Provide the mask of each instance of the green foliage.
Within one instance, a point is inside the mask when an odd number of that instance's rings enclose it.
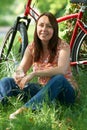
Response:
[[[24,5],[25,2],[22,0],[5,0],[4,4],[2,0],[0,2],[0,14],[10,14],[8,15],[13,14],[15,13],[17,9],[21,10],[21,7],[20,6]],[[17,7],[17,8],[16,9],[16,7]],[[22,8],[22,10],[23,10],[23,9]]]
[[[76,19],[71,20],[73,19],[66,21],[60,24],[60,30],[62,33],[61,32],[61,37],[63,37],[69,44],[71,37],[74,27]],[[65,11],[64,15],[70,14],[74,13],[73,14],[78,12],[78,11],[80,8],[80,4],[71,4],[69,1],[66,7],[66,11]],[[86,24],[87,22],[87,12],[85,12],[83,16],[83,20]],[[79,31],[79,30],[78,29],[78,31]]]
[[[22,1],[24,0],[5,0],[4,4],[2,0],[0,2],[0,26],[3,25],[1,26],[6,26],[4,25],[9,26],[14,23],[14,21],[16,18],[16,16],[22,13],[24,8],[24,3],[26,3]]]
[[[61,36],[69,43],[71,38],[72,33],[75,23],[75,19],[72,20],[71,18],[70,20],[66,21],[64,21],[64,22],[60,24],[60,31],[62,32]],[[68,15],[69,14],[78,12],[79,6],[80,5],[72,4],[68,2],[65,13],[64,14],[64,15]]]
[[[4,4],[2,0],[0,1],[0,12],[2,14],[2,13],[5,13],[5,10],[8,10],[9,8],[14,3],[14,0],[5,0]],[[6,12],[8,12],[6,11]]]
[[[63,13],[65,10],[65,8],[67,4],[67,0],[62,0],[60,3],[60,0],[53,0],[55,1],[51,0],[46,0],[42,1],[39,1],[38,4],[38,8],[39,8],[41,13],[45,11],[51,12],[57,17],[61,16],[61,11]],[[44,4],[45,3],[47,4]]]
[[[24,6],[27,2],[27,0],[23,1],[25,0],[5,0],[4,5],[2,0],[1,2],[0,0],[0,6],[1,4],[0,9],[0,19],[1,17],[0,22],[1,20],[0,25],[11,25],[15,19],[16,17],[17,16],[21,14],[21,12],[22,14],[24,10]],[[47,11],[51,12],[57,17],[61,16],[65,11],[65,9],[67,4],[67,0],[62,0],[60,3],[60,0],[55,1],[57,0],[52,1],[54,0],[43,0],[45,1],[41,0],[42,1],[38,0],[40,1],[36,0],[33,0],[32,3],[33,4],[35,5],[35,8],[39,8],[38,9],[41,13]],[[4,18],[3,16],[4,14]]]

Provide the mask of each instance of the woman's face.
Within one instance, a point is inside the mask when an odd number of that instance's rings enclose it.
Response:
[[[37,34],[39,38],[42,42],[43,43],[48,43],[51,38],[52,38],[54,31],[52,25],[51,25],[49,20],[47,16],[43,16],[38,20],[37,27]]]

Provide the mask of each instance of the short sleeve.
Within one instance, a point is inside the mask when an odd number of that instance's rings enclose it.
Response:
[[[69,44],[62,40],[61,39],[60,45],[60,49],[69,48],[70,47]]]

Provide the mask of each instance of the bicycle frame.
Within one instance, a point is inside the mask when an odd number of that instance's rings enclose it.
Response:
[[[28,0],[27,4],[25,9],[24,16],[28,16],[29,14],[36,22],[35,16],[32,15],[34,14],[35,15],[38,17],[39,15],[33,8],[32,9],[30,5],[31,5],[32,0]],[[31,13],[33,12],[33,14]]]
[[[87,35],[87,31],[84,27],[84,24],[80,21],[82,17],[82,12],[78,13],[77,13],[64,16],[57,19],[57,21],[58,23],[63,22],[63,21],[72,19],[76,18],[77,20],[75,25],[74,28],[70,42],[70,47],[72,51],[72,47],[74,43],[74,41],[77,35],[78,28],[82,28],[80,29],[83,30]]]
[[[75,40],[77,35],[78,29],[81,28],[81,30],[85,32],[87,35],[87,30],[85,27],[84,29],[84,24],[85,23],[81,22],[82,15],[83,17],[83,12],[79,12],[77,13],[68,15],[58,18],[57,21],[58,23],[68,20],[77,18],[75,19],[77,19],[75,24],[73,32],[71,37],[70,44],[71,52],[74,44],[74,42]],[[87,61],[80,61],[78,62],[71,62],[70,64],[73,66],[79,64],[87,64]]]
[[[70,44],[71,52],[74,44],[74,40],[75,41],[78,31],[79,28],[87,34],[87,29],[86,29],[84,24],[81,20],[85,9],[86,7],[87,6],[82,6],[82,7],[78,13],[71,14],[64,16],[63,16],[59,18],[57,18],[57,22],[60,23],[64,21],[72,19],[76,19],[76,21],[73,32],[71,37]],[[27,17],[29,15],[35,20],[36,20],[35,16],[38,17],[39,15],[34,9],[30,7],[32,0],[28,0],[25,10],[24,15],[25,16]],[[87,61],[81,61],[77,62],[71,62],[71,65],[82,64],[87,64]]]

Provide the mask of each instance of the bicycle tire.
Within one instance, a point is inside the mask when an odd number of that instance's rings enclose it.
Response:
[[[82,31],[80,31],[75,41],[72,51],[72,62],[77,62],[87,60],[87,35]],[[78,64],[74,66],[73,65],[73,70],[74,74],[86,73],[87,71],[87,64],[83,64],[82,63]]]
[[[11,27],[7,33],[2,44],[2,46],[0,52],[0,78],[8,76],[11,76],[13,73],[15,69],[15,68],[21,60],[23,56],[25,50],[28,44],[28,40],[27,31],[25,25],[22,23],[21,22],[18,26],[16,34],[14,37],[15,37],[14,40],[11,50],[8,55],[6,59],[6,57],[10,42],[14,29],[14,27]]]

